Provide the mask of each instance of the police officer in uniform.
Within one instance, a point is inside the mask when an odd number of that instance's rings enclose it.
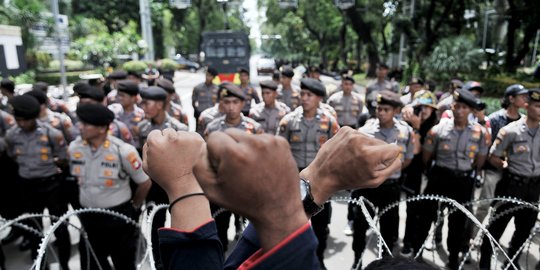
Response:
[[[67,205],[59,199],[60,184],[59,169],[67,160],[66,142],[61,132],[48,124],[37,120],[40,112],[40,104],[35,98],[29,95],[15,96],[10,100],[17,125],[9,129],[5,137],[9,156],[15,160],[19,167],[19,179],[23,193],[26,211],[32,213],[42,213],[46,207],[50,214],[58,217],[63,215],[67,210]],[[66,225],[61,225],[55,233],[60,265],[64,269],[69,269],[68,264],[70,256],[70,241]],[[28,235],[32,252],[32,259],[36,258],[40,240],[34,235]],[[31,226],[36,227],[32,222]],[[40,224],[40,220],[35,221]]]
[[[239,129],[249,134],[262,134],[264,131],[260,124],[248,117],[244,116],[241,112],[242,108],[244,108],[245,97],[243,91],[237,86],[231,83],[226,82],[219,85],[219,100],[221,107],[222,105],[224,115],[215,119],[208,124],[204,133],[204,137],[207,138],[210,133],[217,131],[223,131],[229,128]],[[215,218],[219,238],[223,247],[223,251],[226,251],[228,247],[228,237],[227,233],[232,213],[227,210],[220,210],[221,208],[217,205],[211,204],[212,213],[214,214],[218,211],[221,211]],[[237,236],[242,230],[242,224],[239,224],[242,219],[240,216],[235,215],[236,219],[235,224]]]
[[[201,83],[194,87],[192,95],[192,105],[194,109],[194,114],[196,120],[199,116],[205,109],[212,107],[216,103],[218,87],[213,83],[214,78],[218,75],[217,70],[209,66],[206,71],[205,82]]]
[[[399,91],[399,86],[396,82],[392,82],[387,79],[389,68],[386,64],[382,63],[377,64],[376,73],[377,78],[376,81],[369,85],[366,89],[365,99],[366,101],[366,105],[372,116],[375,114],[375,108],[377,104],[376,101],[377,91],[387,90],[392,91],[398,93]],[[367,102],[368,99],[374,101],[373,104]]]
[[[239,71],[239,75],[240,83],[239,87],[243,92],[245,97],[244,106],[241,112],[245,115],[249,115],[249,112],[252,106],[252,98],[255,102],[255,104],[257,104],[261,101],[258,94],[254,87],[251,85],[249,75],[250,77],[249,70],[245,68],[241,68]]]
[[[489,162],[495,167],[503,170],[503,178],[498,182],[495,192],[495,196],[513,197],[536,205],[540,198],[540,146],[540,132],[538,132],[540,120],[540,89],[530,89],[526,107],[528,115],[519,119],[500,129],[490,151]],[[532,209],[526,208],[508,213],[497,219],[489,226],[489,231],[497,242],[505,230],[508,223],[513,216],[516,229],[510,243],[507,253],[510,258],[516,257],[514,264],[518,265],[520,254],[517,254],[518,250],[527,239],[536,222],[538,212]],[[490,263],[492,252],[489,239],[485,236],[481,248],[480,269],[490,269]],[[510,203],[506,203],[496,208],[494,216],[501,214],[516,206]],[[503,159],[506,158],[506,165]]]
[[[471,200],[473,192],[475,178],[483,165],[486,159],[489,144],[491,139],[488,133],[480,124],[469,122],[468,115],[479,106],[480,101],[467,90],[459,89],[454,94],[454,103],[452,107],[454,118],[450,120],[443,120],[429,131],[423,146],[423,160],[426,165],[434,161],[434,165],[428,173],[428,183],[424,193],[445,196],[451,198],[459,203],[463,203]],[[457,269],[459,265],[459,253],[464,242],[469,239],[468,231],[464,226],[466,219],[464,214],[458,211],[450,214],[448,226],[452,229],[448,232],[447,244],[449,252],[448,269]],[[437,219],[437,201],[424,202],[424,207],[419,220],[417,238],[413,240],[413,249],[418,252],[426,238],[432,222]]]
[[[117,70],[108,75],[106,87],[103,88],[105,89],[104,94],[106,95],[107,99],[107,104],[117,103],[116,97],[117,93],[117,84],[119,81],[127,79],[128,74],[127,73],[127,72],[121,70]],[[106,91],[105,88],[107,89]]]
[[[74,90],[79,97],[79,105],[92,103],[93,104],[104,104],[104,100],[105,96],[100,90],[85,83],[79,83],[74,86]],[[109,135],[119,138],[125,142],[130,144],[136,146],[134,139],[130,130],[126,124],[115,118],[111,123],[109,129],[108,128]],[[77,122],[76,116],[73,122]]]
[[[137,101],[140,89],[138,85],[131,80],[120,80],[117,85],[117,99],[118,103],[113,103],[107,107],[115,114],[115,119],[125,124],[132,133],[136,130],[137,125],[144,119],[144,111],[137,105]],[[134,136],[135,145],[139,145],[138,138],[137,136]]]
[[[266,133],[272,134],[276,134],[278,130],[279,121],[288,113],[290,112],[290,109],[283,103],[276,100],[277,95],[277,91],[278,85],[272,80],[260,81],[261,92],[263,97],[263,102],[260,103],[253,106],[250,111],[249,117],[258,122],[262,127]]]
[[[5,111],[9,113],[13,113],[12,112],[8,105],[8,99],[9,99],[14,96],[15,92],[15,83],[12,81],[8,79],[5,78],[0,81],[0,89],[2,96],[0,100],[0,110]]]
[[[221,101],[218,101],[218,103],[212,107],[205,110],[201,113],[198,119],[196,130],[196,132],[203,136],[207,125],[209,123],[216,118],[223,116],[224,114],[223,106]],[[219,95],[218,98],[219,100]]]
[[[167,92],[163,88],[156,86],[151,86],[140,91],[140,95],[142,99],[141,107],[144,110],[146,119],[140,122],[137,128],[138,132],[139,148],[140,153],[150,132],[154,130],[163,130],[167,128],[171,128],[177,131],[188,131],[188,127],[169,115],[166,110],[169,101],[167,100],[168,96]],[[156,184],[153,184],[148,194],[147,199],[148,202],[154,202],[155,204],[168,203],[168,198],[166,194],[160,186]],[[165,224],[166,213],[162,211],[155,216],[152,228],[152,236],[153,246],[159,247],[157,230]],[[153,251],[156,264],[156,268],[160,269],[162,267],[158,248],[154,248]]]
[[[300,171],[306,167],[312,162],[321,146],[334,135],[338,132],[339,126],[335,118],[321,108],[320,104],[326,94],[326,89],[322,83],[312,78],[306,78],[301,80],[301,97],[302,105],[300,110],[296,110],[288,114],[281,120],[280,124],[279,135],[283,137],[289,142],[293,156]],[[328,201],[324,206],[323,210],[312,218],[312,225],[319,242],[317,253],[321,268],[325,269],[324,262],[324,253],[329,232],[328,226],[331,216],[331,205]]]
[[[294,70],[289,67],[285,67],[281,73],[281,87],[277,90],[278,94],[277,100],[284,103],[292,110],[294,110],[300,106],[300,95],[299,90],[292,86],[292,80],[294,76]]]
[[[176,91],[173,83],[165,78],[160,78],[155,81],[156,86],[160,87],[166,91],[168,95],[167,100],[167,113],[174,118],[187,126],[189,123],[189,118],[185,111],[181,105],[173,101],[176,95]]]
[[[377,100],[378,104],[376,110],[377,118],[360,128],[359,131],[370,135],[387,143],[394,143],[398,145],[401,151],[402,169],[406,168],[410,163],[414,155],[415,137],[412,128],[404,122],[396,120],[394,117],[399,114],[402,106],[403,105],[398,94],[387,90],[383,90],[378,93]],[[380,212],[383,209],[394,202],[399,201],[401,193],[399,179],[401,175],[401,171],[397,171],[379,187],[374,189],[361,189],[353,191],[352,197],[357,198],[363,196],[377,207]],[[359,206],[354,206],[353,249],[355,255],[354,270],[361,264],[361,256],[365,248],[366,242],[366,232],[370,228]],[[387,245],[392,252],[394,245],[398,238],[399,220],[399,209],[396,207],[383,215],[379,221],[380,227],[380,231]],[[373,209],[369,208],[372,217],[374,213]]]
[[[336,92],[328,99],[327,103],[335,109],[337,115],[337,119],[340,126],[349,126],[356,130],[358,121],[363,109],[363,103],[361,95],[357,93],[353,92],[355,81],[352,77],[348,76],[344,76],[341,85],[342,91]]]
[[[78,107],[76,112],[79,119],[78,125],[82,135],[69,145],[69,155],[72,175],[78,178],[80,193],[80,203],[83,207],[92,208],[101,208],[118,212],[132,218],[137,218],[135,213],[140,208],[152,184],[148,176],[142,171],[142,161],[134,147],[108,134],[107,130],[114,119],[114,113],[101,104],[83,104]],[[85,214],[79,216],[99,265],[96,265],[95,259],[86,257],[87,252],[84,240],[80,241],[81,269],[87,269],[85,265],[90,264],[90,269],[112,269],[106,257],[111,257],[115,269],[136,269],[136,261],[137,239],[139,235],[137,228],[119,218],[97,214]],[[133,195],[129,184],[131,178],[136,183],[137,187]]]

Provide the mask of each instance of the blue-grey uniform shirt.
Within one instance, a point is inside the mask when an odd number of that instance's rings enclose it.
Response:
[[[14,117],[10,114],[4,111],[0,111],[0,155],[2,155],[6,150],[7,146],[4,138],[7,132],[11,127],[15,125],[15,121]]]
[[[79,199],[82,206],[86,207],[109,208],[114,207],[126,202],[131,199],[132,195],[131,189],[129,184],[130,178],[138,185],[150,179],[142,170],[142,161],[135,148],[131,145],[126,143],[115,137],[109,135],[104,143],[97,149],[93,151],[88,143],[79,137],[69,145],[69,155],[71,171],[72,175],[78,179],[80,193]]]
[[[280,127],[278,131],[278,135],[282,136],[289,142],[293,156],[297,164],[298,168],[306,168],[314,159],[321,146],[329,139],[333,137],[337,133],[339,126],[334,117],[327,112],[320,108],[317,109],[317,113],[313,119],[308,120],[304,118],[302,107],[298,107],[300,108],[286,115],[280,122]]]
[[[167,128],[171,128],[177,131],[188,131],[188,127],[184,124],[173,118],[167,114],[164,122],[160,125],[155,124],[155,123],[148,119],[141,121],[138,126],[139,138],[138,137],[139,143],[140,150],[144,146],[144,142],[145,143],[150,132],[154,130],[163,130]]]
[[[294,88],[288,89],[286,89],[282,87],[278,88],[277,93],[278,93],[277,100],[284,103],[292,110],[294,110],[301,105],[300,95],[300,91],[299,90]]]
[[[390,128],[381,128],[380,123],[378,119],[374,119],[371,121],[369,121],[362,127],[358,130],[390,144],[395,144],[399,146],[400,152],[400,157],[402,162],[407,159],[412,159],[414,156],[414,139],[415,141],[414,133],[411,127],[407,124],[398,120],[394,119],[394,125]],[[397,170],[393,175],[388,178],[390,179],[398,179],[401,175],[401,170]]]
[[[37,125],[36,130],[29,132],[25,132],[18,126],[14,126],[8,130],[5,138],[8,148],[8,152],[9,156],[13,157],[19,166],[19,174],[22,178],[31,179],[50,177],[60,172],[55,162],[55,158],[62,160],[67,160],[67,155],[66,142],[62,133],[47,123],[36,121]]]
[[[196,131],[202,136],[203,135],[207,125],[214,119],[224,115],[219,109],[219,104],[217,104],[212,107],[205,110],[201,113],[198,120],[197,129]]]
[[[327,103],[335,109],[338,119],[340,126],[346,125],[351,126],[356,126],[363,109],[363,103],[361,95],[357,93],[353,92],[349,95],[344,95],[343,91],[334,93],[328,100]]]
[[[192,94],[192,102],[194,105],[194,110],[200,112],[204,111],[206,109],[211,107],[215,104],[217,100],[218,88],[215,84],[206,85],[204,82],[194,87]]]
[[[265,132],[270,134],[275,135],[278,129],[280,120],[290,111],[289,107],[281,102],[275,101],[274,106],[270,108],[266,107],[264,102],[255,105],[251,108],[249,116],[251,118],[260,124]]]
[[[242,130],[249,134],[258,134],[264,132],[260,124],[254,120],[248,117],[241,115],[242,118],[239,124],[234,126],[227,124],[225,120],[226,114],[222,116],[217,118],[213,120],[208,124],[204,133],[204,136],[208,136],[211,133],[215,131],[223,131],[229,128],[234,128]]]
[[[472,165],[478,155],[487,155],[489,143],[491,139],[486,129],[479,124],[469,122],[468,126],[462,130],[457,130],[454,126],[454,119],[442,119],[440,123],[434,126],[428,133],[424,141],[423,150],[434,153],[434,159],[437,166],[443,167],[451,170],[464,171],[473,170]]]
[[[490,154],[501,157],[507,157],[508,169],[511,173],[527,177],[535,177],[540,176],[540,135],[537,128],[536,130],[530,130],[526,123],[526,117],[522,117],[521,119],[511,123],[501,129],[500,130],[490,150]]]

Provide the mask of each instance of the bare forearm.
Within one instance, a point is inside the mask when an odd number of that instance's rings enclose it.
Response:
[[[499,169],[503,169],[504,165],[504,161],[499,157],[494,155],[491,155],[489,158],[489,163],[495,167]]]
[[[171,216],[171,227],[183,231],[191,231],[208,221],[212,218],[208,199],[203,195],[196,195],[181,200],[175,203],[170,210]],[[199,193],[203,192],[202,189],[197,182],[193,174],[188,174],[177,181],[178,184],[174,185],[174,188],[166,191],[169,198],[169,203],[180,197],[188,194]]]
[[[149,178],[148,180],[143,183],[139,184],[136,189],[133,198],[133,205],[138,208],[141,206],[149,191],[151,187],[152,183]]]

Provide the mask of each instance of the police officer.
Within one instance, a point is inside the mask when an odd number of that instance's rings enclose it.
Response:
[[[505,91],[502,103],[502,109],[492,113],[488,117],[491,127],[491,135],[496,138],[498,133],[501,128],[515,121],[519,120],[522,116],[518,109],[524,108],[528,98],[528,90],[523,85],[515,84],[507,87]],[[492,162],[487,162],[484,167],[485,171],[485,177],[479,199],[493,198],[496,185],[502,177],[502,170],[499,169],[490,164]],[[476,212],[476,216],[481,223],[487,215],[489,210],[489,204],[479,204]]]
[[[160,87],[166,91],[168,95],[167,100],[167,113],[174,118],[187,126],[189,124],[189,120],[188,116],[185,111],[181,105],[173,101],[176,96],[176,91],[173,83],[166,79],[162,78],[158,78],[155,82],[156,86]]]
[[[136,129],[137,125],[144,119],[144,113],[143,109],[137,106],[137,101],[139,93],[139,87],[136,83],[131,80],[122,80],[117,83],[117,99],[118,103],[113,103],[107,107],[115,114],[115,119],[125,124],[133,134]],[[139,145],[138,138],[137,136],[134,136],[135,145]]]
[[[242,69],[239,69],[240,88],[243,92],[245,97],[244,106],[241,112],[245,115],[249,115],[250,108],[252,107],[252,98],[255,102],[255,104],[257,104],[261,101],[257,92],[250,82],[250,75],[249,70],[245,68],[240,68]]]
[[[192,95],[192,105],[194,109],[194,116],[197,120],[201,112],[208,108],[212,107],[216,102],[217,96],[217,92],[218,88],[213,82],[214,79],[218,74],[217,70],[209,66],[206,71],[205,80],[203,83],[201,83],[194,87]]]
[[[142,161],[134,147],[108,134],[108,129],[114,118],[114,113],[101,104],[80,104],[76,112],[79,119],[80,136],[69,145],[69,155],[72,174],[78,179],[80,194],[80,203],[83,207],[92,208],[101,208],[118,212],[132,218],[136,217],[135,213],[141,206],[152,183],[142,169]],[[90,264],[90,269],[111,269],[107,257],[110,256],[114,265],[115,269],[136,269],[136,256],[138,232],[137,228],[119,218],[97,214],[87,214],[79,216],[99,265],[96,265],[94,258],[86,258],[87,253],[85,241],[80,241],[81,269],[87,269],[85,265]],[[136,183],[137,187],[133,195],[129,184],[131,179]]]
[[[5,78],[0,81],[0,89],[2,96],[1,100],[0,101],[0,109],[9,113],[13,113],[12,112],[7,103],[8,103],[8,99],[14,96],[15,92],[15,83],[12,81],[8,79]]]
[[[144,110],[146,119],[140,122],[137,127],[138,133],[139,151],[142,151],[142,149],[150,132],[154,130],[163,130],[167,128],[171,128],[177,131],[188,131],[188,127],[171,116],[167,112],[168,99],[168,94],[163,88],[156,86],[151,86],[140,91],[140,95],[142,99],[141,107]],[[166,194],[160,186],[156,184],[153,184],[148,194],[147,199],[148,202],[153,202],[157,204],[168,203],[168,198]],[[156,214],[152,227],[152,240],[155,247],[159,247],[157,230],[165,224],[166,213],[162,211]],[[157,269],[162,268],[158,248],[154,248],[153,251]]]
[[[249,117],[258,122],[262,127],[266,133],[272,134],[276,134],[278,130],[279,121],[291,110],[282,102],[276,101],[278,85],[272,80],[260,81],[261,92],[263,97],[263,102],[260,103],[253,106],[250,111]]]
[[[352,77],[348,76],[344,76],[342,80],[341,86],[342,90],[333,94],[328,100],[327,103],[335,109],[337,115],[337,119],[340,126],[349,126],[356,130],[358,121],[363,109],[363,103],[361,95],[357,93],[353,92],[355,81]]]
[[[413,77],[409,80],[408,85],[408,92],[407,94],[402,96],[401,99],[404,104],[409,104],[414,100],[414,96],[417,92],[421,91],[424,87],[424,82],[421,78]]]
[[[25,211],[32,213],[42,213],[46,207],[50,214],[59,217],[67,211],[67,205],[60,200],[59,195],[60,182],[59,169],[67,160],[66,142],[61,132],[48,124],[37,120],[40,112],[40,104],[35,98],[29,95],[15,96],[10,100],[17,125],[9,129],[5,137],[9,156],[13,158],[19,167],[18,173],[25,204]],[[63,269],[69,269],[68,264],[70,256],[70,243],[69,234],[66,226],[62,225],[55,232],[60,264]],[[40,240],[36,235],[29,235],[30,245],[32,252],[32,259],[36,258]],[[41,220],[36,220],[36,224],[41,224]],[[29,224],[39,230],[34,223]]]
[[[216,118],[223,116],[224,114],[223,106],[221,101],[218,101],[218,103],[212,107],[205,110],[201,113],[198,119],[196,130],[196,132],[203,136],[207,125],[209,123]]]
[[[52,112],[66,113],[66,115],[69,111],[65,101],[51,97],[47,100],[47,105]],[[49,85],[48,83],[39,81],[39,82],[34,83],[32,86],[32,90],[42,92],[46,94],[48,93]]]
[[[376,75],[377,79],[371,84],[366,88],[366,96],[365,94],[366,105],[371,114],[374,115],[376,106],[377,105],[376,101],[377,91],[387,90],[392,91],[398,93],[399,91],[399,86],[396,82],[392,82],[387,79],[389,68],[386,64],[382,63],[378,63],[376,70]],[[368,103],[367,100],[373,100],[372,104]]]
[[[474,187],[475,176],[479,172],[485,161],[490,141],[490,135],[480,124],[469,122],[468,115],[479,106],[480,101],[467,90],[459,89],[454,94],[454,103],[452,107],[454,118],[450,120],[443,120],[429,131],[423,146],[423,160],[426,165],[434,161],[434,165],[428,173],[428,183],[424,193],[445,196],[451,198],[459,203],[463,203],[471,200]],[[459,265],[459,255],[463,242],[469,239],[468,231],[464,227],[466,219],[464,214],[458,211],[450,214],[448,226],[452,228],[448,233],[447,244],[449,252],[448,268],[457,269]],[[426,238],[431,224],[437,217],[437,202],[425,202],[418,226],[417,238],[413,240],[413,249],[418,252]]]
[[[399,114],[402,106],[403,105],[398,94],[387,90],[383,90],[378,92],[376,114],[377,118],[360,128],[359,131],[370,135],[385,142],[397,144],[401,150],[402,169],[406,168],[410,163],[414,155],[415,136],[411,127],[404,122],[396,120],[395,116]],[[379,187],[374,189],[365,189],[353,191],[352,198],[358,198],[363,196],[377,207],[379,211],[400,199],[400,188],[399,179],[401,175],[401,171],[397,171]],[[359,206],[355,206],[353,238],[353,242],[352,246],[355,256],[354,270],[361,264],[361,256],[365,248],[366,242],[366,232],[370,228]],[[394,242],[398,240],[399,218],[399,209],[395,207],[383,215],[379,221],[380,227],[380,231],[390,251],[393,250]],[[374,214],[373,208],[369,208],[371,216]]]
[[[260,124],[248,117],[244,116],[241,112],[242,108],[244,108],[245,97],[243,91],[237,86],[231,83],[223,83],[219,85],[219,100],[221,107],[222,105],[224,115],[215,119],[208,124],[204,133],[204,137],[207,138],[210,133],[217,131],[223,131],[229,128],[239,129],[249,134],[259,134],[264,132]],[[216,214],[219,210],[219,214],[215,218],[219,238],[223,246],[223,250],[226,251],[228,247],[228,237],[227,233],[232,213],[227,210],[220,210],[220,207],[214,204],[211,204],[212,213]],[[237,235],[242,232],[243,226],[238,222],[243,219],[235,214],[236,218],[235,226]]]
[[[117,103],[116,102],[117,88],[117,84],[119,81],[127,79],[128,73],[122,70],[113,71],[113,72],[107,76],[107,82],[105,87],[104,88],[104,94],[106,95],[107,99],[107,104]]]
[[[278,95],[277,100],[284,103],[286,105],[292,110],[294,110],[300,106],[300,96],[299,89],[295,88],[292,84],[292,80],[294,76],[294,70],[289,67],[285,67],[281,73],[281,87],[277,91]]]
[[[47,94],[41,91],[33,90],[24,94],[29,95],[35,98],[40,104],[40,113],[38,119],[43,122],[50,124],[52,127],[61,131],[67,143],[73,141],[78,134],[70,119],[66,114],[62,113],[54,112],[47,108],[48,100]]]
[[[312,78],[306,78],[301,80],[301,96],[302,106],[298,109],[288,114],[281,120],[280,124],[279,135],[283,137],[289,142],[293,156],[300,171],[306,167],[312,162],[321,146],[334,135],[338,132],[339,126],[334,117],[320,107],[320,104],[326,94],[326,89],[322,83]],[[317,254],[321,267],[325,269],[324,262],[324,253],[329,232],[328,226],[331,216],[331,205],[328,201],[324,206],[323,210],[312,218],[312,225],[319,242],[317,250]]]
[[[489,162],[495,167],[503,170],[502,179],[498,182],[495,192],[495,196],[503,196],[516,198],[534,204],[539,201],[540,193],[540,150],[540,132],[538,132],[540,120],[540,89],[530,89],[526,106],[527,116],[515,121],[500,129],[490,151]],[[516,257],[514,264],[518,265],[520,254],[518,250],[527,239],[536,222],[538,211],[527,208],[523,208],[504,214],[489,226],[489,231],[495,240],[499,240],[509,221],[513,218],[516,230],[510,243],[507,253],[510,258]],[[485,236],[481,248],[480,269],[490,269],[490,263],[492,251],[489,239]],[[516,206],[510,203],[506,203],[496,208],[494,216],[499,215]],[[506,158],[506,165],[503,159]]]
[[[96,88],[91,86],[86,83],[78,83],[74,86],[74,90],[79,97],[79,104],[87,104],[91,103],[96,104],[104,104],[104,100],[105,96],[101,91]],[[115,118],[111,123],[108,130],[109,134],[115,137],[119,138],[125,142],[130,144],[136,146],[134,139],[130,130],[126,124]],[[74,119],[75,124],[78,119]]]

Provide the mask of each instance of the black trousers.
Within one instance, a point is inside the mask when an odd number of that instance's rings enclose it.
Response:
[[[319,261],[323,263],[324,257],[324,253],[326,249],[327,245],[327,241],[329,234],[329,229],[328,225],[330,224],[332,212],[332,207],[330,202],[326,202],[324,205],[324,209],[320,212],[311,218],[311,224],[318,241],[318,246],[316,251]]]
[[[91,245],[91,249],[95,254],[102,270],[113,270],[106,257],[110,256],[114,265],[114,269],[136,270],[136,256],[139,233],[136,227],[122,219],[108,215],[96,214],[85,214],[79,216],[82,224],[88,236],[88,241]],[[85,270],[94,269],[100,269],[95,259],[87,249],[85,241],[82,238],[79,243],[79,248],[81,259],[81,269]],[[129,201],[118,206],[109,209],[123,214],[129,217],[133,217],[136,212]]]
[[[416,154],[410,164],[404,171],[402,188],[408,198],[409,197],[419,195],[421,191],[422,177],[422,172],[424,168],[422,160],[421,154]],[[417,237],[416,233],[422,210],[423,211],[421,203],[415,202],[407,202],[406,212],[407,214],[406,218],[405,231],[403,242],[404,246],[412,246],[412,244]]]
[[[474,183],[473,179],[467,176],[458,176],[455,171],[440,167],[435,166],[428,177],[429,181],[424,194],[440,195],[450,198],[460,203],[464,203],[471,200],[472,196]],[[463,243],[469,236],[464,225],[467,219],[464,213],[456,211],[448,216],[449,220],[448,225],[450,229],[448,233],[447,244],[450,258],[457,259]],[[423,201],[418,224],[417,238],[413,242],[414,251],[418,251],[427,237],[432,223],[437,219],[437,211],[439,203],[436,201]],[[449,206],[451,210],[454,207]]]
[[[373,189],[363,189],[352,191],[355,193],[355,197],[363,196],[377,207],[379,211],[391,204],[399,200],[400,196],[400,187],[397,179],[392,179],[378,187]],[[355,259],[358,260],[366,246],[366,233],[370,227],[365,216],[363,214],[360,206],[355,205],[354,216],[354,230],[352,247],[355,254]],[[392,251],[394,242],[398,239],[399,227],[399,208],[395,207],[384,214],[379,222],[380,226],[380,231],[384,240],[390,249]],[[367,205],[366,206],[371,216],[375,213],[371,207]]]
[[[34,179],[27,179],[21,178],[21,185],[24,202],[24,211],[31,213],[42,213],[47,208],[50,214],[59,217],[67,212],[67,205],[60,197],[60,175],[54,175],[50,177]],[[69,234],[66,225],[61,225],[55,232],[56,240],[55,244],[58,250],[59,263],[63,269],[68,269],[68,262],[70,258],[71,246]],[[32,258],[36,259],[41,238],[30,232],[28,236],[32,253]],[[32,220],[28,225],[39,231],[43,228],[42,218]]]
[[[514,217],[514,222],[516,230],[513,235],[507,253],[511,259],[526,240],[535,224],[537,218],[538,212],[528,208],[524,208],[507,214],[495,220],[490,225],[488,229],[491,235],[498,241],[505,230],[512,217]],[[540,195],[540,179],[526,183],[516,181],[510,178],[508,172],[504,172],[503,177],[497,184],[495,196],[503,196],[514,197],[534,204],[538,202]],[[490,258],[493,252],[488,237],[484,236],[481,248],[481,252],[480,269],[490,269]],[[506,203],[497,207],[493,215],[495,216],[508,210],[520,206],[512,203]],[[520,255],[519,253],[515,262],[516,266]]]

